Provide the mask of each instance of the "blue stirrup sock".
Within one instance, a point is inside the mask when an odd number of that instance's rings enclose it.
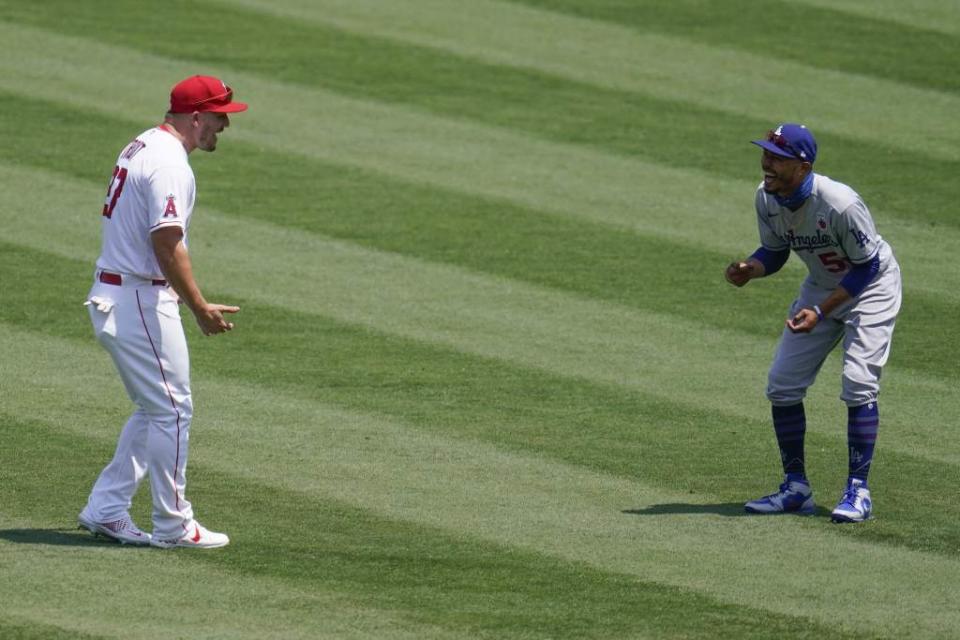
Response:
[[[867,478],[874,453],[879,424],[879,407],[875,401],[861,406],[848,408],[849,477],[860,479],[866,484]]]
[[[772,405],[773,424],[781,456],[784,472],[789,480],[805,480],[804,451],[804,440],[806,424],[803,402],[788,406],[780,406]]]

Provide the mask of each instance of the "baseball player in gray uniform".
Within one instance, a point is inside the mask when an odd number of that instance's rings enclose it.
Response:
[[[878,394],[881,371],[888,359],[895,322],[901,303],[900,268],[888,243],[879,235],[867,206],[852,188],[813,172],[818,146],[812,133],[804,125],[786,123],[769,132],[765,139],[752,141],[763,149],[761,164],[764,178],[756,193],[755,204],[761,245],[749,258],[728,265],[725,276],[730,283],[740,288],[751,280],[773,274],[781,268],[793,250],[810,271],[790,309],[768,377],[767,396],[772,405],[773,424],[786,477],[777,492],[746,503],[745,510],[751,513],[814,513],[815,503],[804,465],[804,437],[806,426],[803,400],[828,354],[840,343],[843,349],[842,398],[848,408],[847,433],[849,464],[847,485],[831,516],[834,522],[861,522],[871,517],[872,503],[867,481],[879,424]]]
[[[233,329],[223,314],[239,311],[238,307],[208,303],[194,280],[187,244],[187,233],[195,199],[195,179],[187,157],[195,149],[215,151],[218,134],[229,125],[229,113],[244,111],[248,105],[232,101],[232,90],[216,77],[193,76],[173,86],[164,122],[141,133],[121,151],[112,173],[102,212],[102,246],[87,303],[96,337],[112,358],[128,393],[137,408],[122,430],[113,459],[102,471],[78,520],[81,527],[124,543],[168,547],[216,548],[229,544],[226,534],[209,531],[194,519],[192,506],[185,496],[185,474],[192,409],[188,353],[178,302],[188,306],[205,336]],[[132,521],[128,511],[139,484],[149,474],[153,502],[153,536],[140,530]]]

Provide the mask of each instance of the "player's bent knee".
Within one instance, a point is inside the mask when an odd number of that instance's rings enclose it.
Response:
[[[766,397],[772,404],[783,406],[796,404],[803,401],[805,397],[807,388],[804,386],[796,384],[796,380],[791,379],[779,373],[774,369],[768,374],[768,384],[766,390]]]
[[[875,381],[857,381],[844,377],[843,382],[843,388],[840,397],[845,404],[850,407],[860,406],[877,401],[879,393],[879,384]]]
[[[164,403],[142,408],[152,423],[160,425],[178,426],[182,428],[186,427],[190,423],[193,413],[192,401],[188,399],[174,403],[168,401]]]
[[[788,406],[800,403],[804,400],[806,389],[790,388],[776,388],[768,387],[766,393],[766,397],[773,405],[782,406]]]
[[[844,369],[842,379],[842,391],[840,397],[848,406],[858,406],[876,401],[879,394],[879,386],[880,368],[866,365],[854,365],[848,364]]]

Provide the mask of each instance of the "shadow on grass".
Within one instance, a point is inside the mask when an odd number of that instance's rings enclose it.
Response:
[[[738,502],[734,503],[704,504],[672,503],[668,503],[652,505],[644,508],[630,509],[623,510],[621,513],[637,515],[664,515],[687,514],[715,514],[733,517],[738,517],[750,515],[744,511],[743,503]]]
[[[808,516],[797,516],[797,514],[775,514],[763,515],[747,513],[742,502],[733,503],[704,504],[668,503],[653,505],[644,508],[630,509],[623,510],[622,513],[636,515],[664,515],[687,514],[708,514],[721,515],[729,517],[764,517],[788,515],[800,517],[829,517],[831,512],[828,508],[817,506],[815,513]]]
[[[87,546],[116,545],[120,543],[103,536],[95,537],[88,532],[79,530],[75,531],[57,529],[2,529],[0,533],[0,540],[23,544],[36,544],[60,546]]]

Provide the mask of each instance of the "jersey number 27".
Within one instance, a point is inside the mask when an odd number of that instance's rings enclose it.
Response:
[[[114,209],[120,196],[127,176],[128,170],[117,165],[114,169],[110,183],[109,183],[106,197],[102,212],[103,217],[111,218]]]

